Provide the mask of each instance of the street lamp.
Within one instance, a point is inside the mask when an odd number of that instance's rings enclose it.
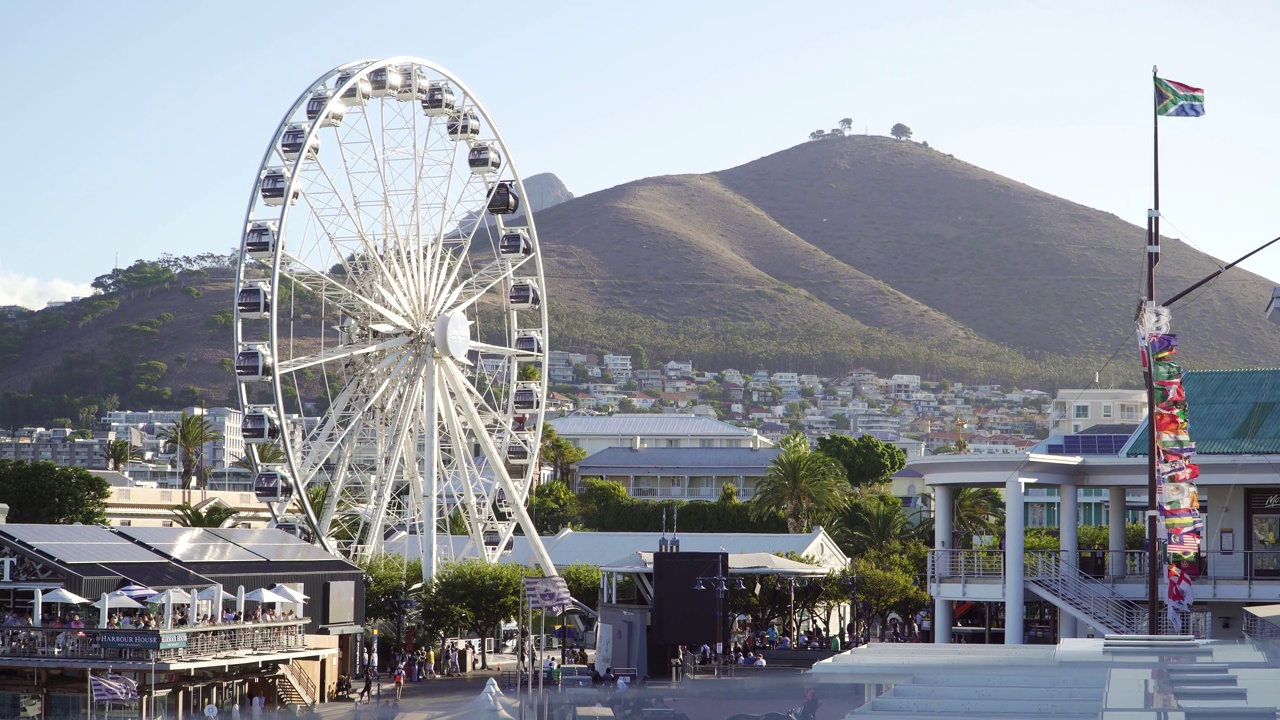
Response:
[[[723,560],[719,560],[719,569],[717,575],[709,576],[699,576],[695,580],[694,590],[700,591],[710,589],[716,592],[716,678],[721,677],[721,668],[723,656],[724,644],[722,635],[724,618],[723,613],[726,598],[729,589],[744,590],[745,586],[741,578],[733,578],[725,574]],[[737,583],[731,587],[728,583],[732,581]]]
[[[795,648],[798,638],[798,628],[795,613],[795,589],[797,586],[803,588],[807,587],[808,583],[807,579],[791,577],[779,578],[778,583],[778,587],[782,587],[784,583],[788,586],[789,592],[789,617],[790,641]]]

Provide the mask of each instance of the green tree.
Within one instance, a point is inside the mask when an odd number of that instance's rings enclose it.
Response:
[[[903,513],[901,499],[887,493],[878,493],[852,499],[848,511],[843,515],[844,532],[851,555],[857,557],[871,549],[886,546],[891,543],[908,541],[912,536],[912,529]]]
[[[905,467],[906,460],[904,451],[894,445],[882,442],[871,435],[864,435],[855,439],[846,435],[831,434],[817,438],[816,450],[836,460],[844,468],[851,486],[858,488],[886,483],[892,475]]]
[[[846,117],[839,120],[839,127],[843,133],[847,135],[851,132],[852,124],[852,118]]]
[[[480,560],[467,560],[443,566],[432,584],[432,591],[442,601],[458,609],[463,620],[463,626],[481,638],[481,668],[488,669],[486,652],[483,638],[494,637],[502,623],[516,617],[523,594],[523,574],[527,571],[519,566],[487,563]]]
[[[598,607],[601,572],[597,566],[581,563],[575,563],[558,569],[559,574],[564,578],[569,591],[573,598],[589,607],[594,608]]]
[[[264,465],[282,464],[286,462],[286,457],[283,449],[278,445],[270,443],[247,444],[249,449],[246,454],[232,463],[231,467],[255,471],[254,458],[257,462],[257,467]]]
[[[543,423],[540,460],[552,466],[552,480],[559,480],[568,484],[573,476],[573,464],[585,458],[587,453],[563,438],[559,437],[550,423]]]
[[[649,360],[647,352],[645,348],[638,344],[630,344],[626,346],[626,353],[632,358],[632,367],[635,369],[649,369]]]
[[[970,452],[969,442],[962,437],[959,437],[954,444],[954,450],[956,454],[966,454]]]
[[[882,616],[893,610],[904,616],[928,603],[928,595],[918,583],[919,572],[912,558],[920,553],[899,544],[892,544],[887,546],[871,550],[856,560],[857,590],[857,600],[870,606],[872,616]]]
[[[954,493],[953,528],[959,535],[959,543],[961,547],[970,547],[974,536],[999,534],[1004,524],[1005,506],[999,492],[993,488],[959,488]]]
[[[890,133],[895,139],[902,140],[909,140],[912,135],[912,131],[909,127],[902,123],[896,123],[891,129]]]
[[[364,560],[359,563],[368,579],[365,595],[365,615],[368,622],[386,622],[389,628],[391,623],[398,621],[400,608],[396,601],[411,596],[410,589],[422,582],[422,571],[420,563],[408,561],[404,556],[390,554],[378,554]]]
[[[815,515],[842,510],[848,503],[849,489],[844,470],[837,462],[825,454],[807,449],[807,444],[803,449],[793,445],[776,455],[756,489],[756,495],[752,502],[755,517],[762,517],[781,513],[786,519],[789,533],[809,532],[812,528],[812,520]]]
[[[0,501],[9,505],[8,522],[30,524],[72,524],[99,525],[106,524],[106,502],[111,494],[110,487],[104,479],[78,467],[61,467],[46,461],[30,463],[20,460],[0,459]]]
[[[541,380],[541,370],[533,364],[526,364],[521,366],[518,375],[517,380],[527,382],[536,382]]]
[[[587,479],[581,483],[581,491],[577,497],[583,522],[588,527],[597,529],[615,527],[614,521],[620,509],[629,506],[631,500],[626,490],[620,483],[595,479]]]
[[[137,458],[137,449],[126,439],[110,440],[102,452],[108,463],[109,469],[119,472],[123,466],[133,459]]]
[[[553,534],[579,520],[579,506],[577,497],[564,481],[553,480],[541,484],[533,491],[530,501],[530,512],[538,533]]]
[[[184,410],[173,426],[161,430],[159,436],[164,440],[166,449],[175,449],[179,452],[180,465],[184,486],[196,471],[203,448],[206,443],[215,442],[222,439],[221,433],[213,428],[209,420],[202,415],[188,415]]]
[[[178,526],[194,528],[219,528],[224,527],[240,513],[230,506],[218,504],[211,504],[203,511],[187,503],[183,503],[173,508],[174,522]]]

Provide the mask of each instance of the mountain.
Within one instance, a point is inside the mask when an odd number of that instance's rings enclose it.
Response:
[[[526,179],[526,205],[535,209],[548,286],[551,347],[585,352],[620,351],[639,343],[651,359],[690,358],[700,367],[806,371],[837,374],[857,366],[969,382],[998,382],[1049,390],[1072,386],[1134,384],[1139,380],[1131,327],[1142,276],[1145,231],[1110,215],[1053,196],[913,142],[855,135],[806,143],[718,173],[650,177],[576,198],[549,172]],[[230,356],[231,280],[229,270],[208,266],[158,284],[135,287],[0,323],[0,424],[72,415],[114,392],[122,405],[160,408],[201,400],[224,403],[234,382],[224,362]],[[1280,352],[1280,333],[1261,316],[1272,283],[1248,271],[1235,269],[1173,309],[1184,365],[1195,368],[1268,366]],[[1158,276],[1161,300],[1219,267],[1217,261],[1177,240],[1166,239]]]

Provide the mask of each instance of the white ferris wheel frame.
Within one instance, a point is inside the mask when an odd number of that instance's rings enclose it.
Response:
[[[348,123],[362,117],[368,132],[366,149],[381,181],[381,221],[370,234],[361,221],[368,209],[359,197],[343,197],[343,190],[371,192],[366,179],[354,177],[341,126],[326,125],[327,113],[378,69],[408,69],[408,82],[442,80],[458,91],[459,106],[477,114],[487,142],[502,154],[499,172],[479,175],[485,199],[498,181],[509,182],[520,199],[527,199],[522,180],[500,131],[470,88],[446,69],[422,58],[402,56],[344,64],[321,75],[292,103],[265,150],[246,209],[235,297],[269,271],[267,335],[236,308],[233,349],[238,353],[265,344],[274,364],[264,382],[236,381],[244,412],[264,407],[249,396],[256,388],[270,387],[288,477],[294,481],[292,499],[269,504],[278,523],[295,503],[322,546],[335,553],[343,550],[331,536],[338,515],[356,516],[365,542],[351,542],[344,553],[357,559],[382,553],[390,505],[398,506],[405,532],[416,526],[424,577],[433,576],[441,559],[440,527],[450,513],[462,513],[469,541],[455,556],[477,556],[494,562],[520,526],[545,574],[557,574],[525,507],[540,469],[538,457],[547,389],[548,324],[545,280],[533,214],[525,201],[522,222],[532,249],[524,259],[512,260],[496,252],[489,263],[470,273],[472,245],[482,227],[491,238],[504,232],[503,216],[486,214],[483,200],[467,217],[453,212],[465,198],[450,196],[460,154],[465,194],[476,177],[467,166],[466,152],[479,138],[445,139],[453,154],[439,165],[447,168],[446,186],[433,197],[422,172],[434,147],[418,145],[446,123],[445,116],[424,116],[415,89],[408,99],[375,97],[345,109]],[[342,310],[382,320],[333,329],[348,341],[326,346],[328,328],[322,325],[320,351],[294,354],[293,319],[278,302],[282,278]],[[290,420],[289,401],[303,406],[297,378],[307,370],[351,367],[364,362],[367,374],[349,377],[336,394],[326,382],[330,405],[312,431]],[[499,297],[508,346],[473,339],[468,313]],[[308,267],[306,252],[290,246],[290,211],[305,227],[294,234],[324,258],[323,237],[346,272],[337,280],[326,267]],[[329,176],[330,168],[307,151],[328,126],[339,143],[340,170],[348,174],[341,183]],[[276,221],[276,235],[270,259],[252,257],[244,243],[254,222]],[[513,401],[522,362],[542,368],[538,381],[518,383],[537,392],[536,411],[516,411]],[[506,372],[505,402],[490,388],[477,388],[485,372],[467,359],[466,352],[500,359],[495,378]],[[534,281],[541,300],[536,309],[513,309],[505,293],[516,279]],[[260,188],[268,168],[287,168],[287,181],[279,207],[265,203]],[[387,145],[387,114],[404,118],[407,104],[413,147]],[[281,137],[301,120],[308,125],[302,151],[288,160],[281,148]],[[413,166],[412,197],[406,198],[393,173],[392,164],[406,162]],[[511,443],[524,444],[529,460],[516,478],[506,462]],[[318,90],[331,91],[332,99],[319,116],[309,121],[303,109]],[[515,335],[533,331],[541,341],[537,351],[515,350]],[[322,508],[313,508],[307,490],[320,482],[328,489]],[[422,226],[433,200],[439,201],[439,226]],[[376,136],[366,103],[379,102],[380,135]],[[343,501],[364,488],[364,504],[343,508]],[[478,459],[463,445],[469,437],[481,452]],[[365,273],[376,283],[362,293]],[[287,379],[293,381],[294,399],[286,396]],[[344,222],[355,235],[341,240]],[[446,429],[452,449],[440,447]],[[384,408],[406,395],[391,414]],[[407,202],[410,222],[401,228]],[[366,252],[343,255],[352,246]],[[358,473],[357,464],[376,472]],[[466,233],[463,220],[476,224]]]

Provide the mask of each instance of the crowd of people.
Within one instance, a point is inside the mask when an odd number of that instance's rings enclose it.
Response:
[[[268,605],[244,613],[227,610],[219,616],[204,614],[192,622],[187,606],[179,606],[173,610],[173,627],[214,626],[224,624],[242,624],[286,621],[298,619],[293,609],[277,612]],[[162,629],[164,625],[164,614],[145,608],[113,612],[109,617],[106,627],[110,629]],[[53,628],[85,628],[86,624],[78,613],[64,613],[46,619],[41,626]],[[10,611],[5,614],[0,626],[27,628],[35,627],[31,613]],[[87,627],[99,627],[96,623]]]

